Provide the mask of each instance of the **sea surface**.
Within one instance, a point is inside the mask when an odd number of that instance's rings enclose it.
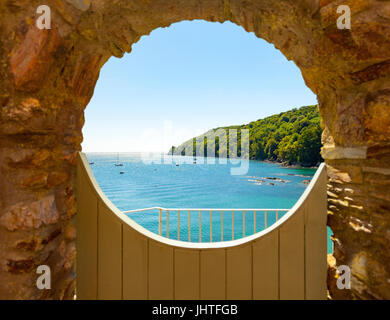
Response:
[[[316,170],[307,168],[288,168],[275,164],[258,161],[244,160],[234,163],[226,159],[198,158],[152,154],[130,153],[114,154],[110,153],[86,153],[99,186],[111,201],[122,211],[154,207],[194,209],[198,208],[221,209],[290,209],[300,197],[308,185],[302,182],[311,179]],[[188,210],[180,212],[180,231],[177,235],[177,211],[169,211],[169,237],[185,241],[189,240]],[[231,211],[223,213],[223,240],[232,240],[232,219],[234,219],[234,239],[243,237],[243,212],[236,212],[233,218]],[[158,209],[143,212],[129,213],[129,217],[150,231],[158,233]],[[199,242],[199,212],[193,209],[190,213],[190,231],[191,241]],[[221,241],[221,211],[212,213],[212,241]],[[201,218],[201,242],[210,241],[210,212],[203,212]],[[254,213],[250,210],[245,210],[245,235],[254,234]],[[256,215],[256,231],[264,230],[265,225],[264,214],[259,211]],[[276,212],[271,210],[267,214],[267,226],[276,221]],[[162,227],[163,235],[167,236],[167,217],[164,211]],[[328,253],[332,252],[332,243],[329,237],[330,232],[328,228]],[[283,216],[284,212],[278,212],[279,218]]]

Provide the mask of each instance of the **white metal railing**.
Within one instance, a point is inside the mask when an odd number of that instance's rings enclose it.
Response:
[[[188,213],[188,241],[191,242],[191,213],[196,213],[199,217],[199,222],[198,226],[199,234],[199,242],[202,242],[202,213],[208,212],[209,214],[210,242],[213,242],[213,213],[216,212],[221,214],[220,218],[221,230],[221,241],[224,241],[224,213],[231,213],[232,217],[231,223],[232,239],[233,241],[235,233],[234,230],[235,225],[234,220],[234,213],[242,213],[242,237],[246,237],[246,221],[245,217],[246,213],[253,212],[253,232],[254,234],[263,230],[258,230],[257,229],[257,213],[260,212],[264,214],[264,229],[268,228],[268,213],[275,212],[275,222],[278,221],[280,212],[286,212],[290,209],[219,209],[197,208],[172,208],[152,207],[150,208],[138,209],[134,210],[122,211],[122,213],[127,214],[149,211],[154,211],[158,210],[159,214],[159,235],[162,236],[163,212],[166,212],[166,236],[168,239],[170,234],[169,227],[169,219],[170,213],[177,214],[177,239],[180,240],[180,217],[182,212]]]

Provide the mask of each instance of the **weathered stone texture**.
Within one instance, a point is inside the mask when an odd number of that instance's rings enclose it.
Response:
[[[0,298],[68,299],[73,297],[75,280],[74,265],[76,231],[72,220],[76,212],[74,187],[76,156],[82,140],[83,112],[91,97],[102,66],[112,56],[120,57],[131,50],[132,44],[158,27],[166,27],[175,22],[198,19],[218,22],[231,21],[271,43],[300,68],[306,83],[318,97],[324,128],[324,156],[328,164],[329,180],[329,224],[334,232],[335,252],[334,266],[346,264],[352,267],[353,278],[352,291],[337,292],[334,284],[335,272],[329,271],[329,293],[335,298],[390,298],[390,188],[389,181],[390,159],[390,1],[368,0],[171,0],[161,1],[153,0],[45,1],[52,8],[52,30],[39,30],[35,27],[36,9],[42,2],[34,0],[9,0],[0,2],[0,212]],[[53,277],[52,291],[36,290],[36,267],[40,264],[51,265]],[[350,5],[352,12],[352,30],[337,30],[337,7],[340,3]]]

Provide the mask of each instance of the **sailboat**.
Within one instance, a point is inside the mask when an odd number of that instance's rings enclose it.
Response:
[[[123,166],[123,164],[119,162],[119,152],[117,155],[117,163],[116,161],[115,166],[120,167],[118,166]]]

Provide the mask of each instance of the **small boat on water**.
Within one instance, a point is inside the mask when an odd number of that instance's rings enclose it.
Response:
[[[123,166],[123,164],[119,162],[119,152],[117,155],[117,163],[116,161],[115,166],[120,167],[118,166]]]
[[[90,165],[93,165],[95,163],[93,162],[89,162]]]
[[[126,172],[122,171],[120,173],[121,175],[125,173]]]

